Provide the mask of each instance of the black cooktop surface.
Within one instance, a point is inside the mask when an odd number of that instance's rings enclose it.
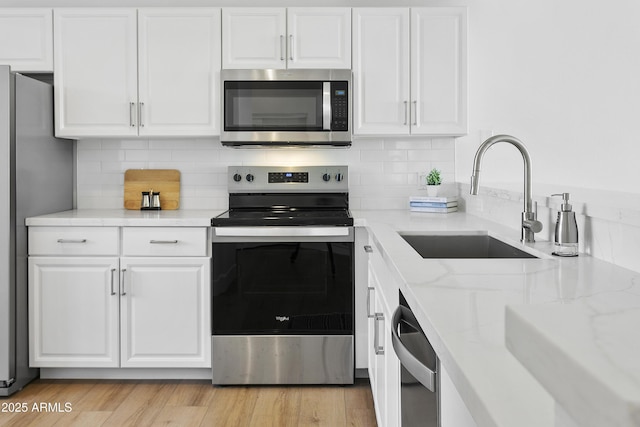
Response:
[[[324,226],[353,226],[353,219],[348,209],[301,209],[289,208],[287,209],[231,209],[212,219],[212,226]]]

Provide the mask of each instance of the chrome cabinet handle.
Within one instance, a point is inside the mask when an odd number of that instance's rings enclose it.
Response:
[[[417,105],[417,101],[413,101],[414,107],[414,118],[413,125],[416,126],[417,126],[417,118],[418,114]]]
[[[292,62],[294,60],[293,55],[293,35],[290,35],[289,38],[289,58]]]
[[[62,244],[69,243],[74,243],[79,244],[86,243],[87,241],[87,239],[58,239],[57,242]]]
[[[120,295],[122,296],[126,296],[125,285],[125,277],[127,269],[125,268],[126,269],[122,269],[122,275],[121,288],[122,290]]]
[[[372,248],[370,245],[364,245],[364,251],[367,253],[373,253],[373,249]]]
[[[139,104],[139,125],[140,127],[144,127],[143,118],[144,108],[144,104],[145,103],[141,102]]]
[[[280,35],[280,52],[281,50],[280,60],[283,61],[285,60],[284,51],[284,35]]]
[[[116,270],[117,269],[113,268],[111,270],[111,280],[110,291],[111,289],[110,295],[116,295],[116,293],[114,289],[114,274]]]
[[[371,310],[371,295],[372,291],[376,291],[374,287],[368,287],[367,290],[366,304],[367,308],[367,317],[370,318],[374,318],[374,315]]]
[[[150,240],[149,243],[152,244],[177,244],[178,242],[178,240]]]
[[[130,127],[135,127],[135,104],[134,102],[130,102]]]
[[[374,350],[376,355],[384,355],[384,346],[379,344],[379,335],[380,335],[378,327],[380,321],[384,322],[384,315],[383,313],[374,313]]]
[[[407,125],[408,123],[408,102],[406,101],[404,101],[404,108],[405,112],[404,119],[404,123],[402,124]]]
[[[436,382],[437,371],[431,369],[418,360],[404,344],[401,339],[398,333],[398,329],[400,322],[404,322],[418,331],[422,335],[424,335],[416,319],[411,310],[403,306],[398,306],[393,315],[392,320],[392,344],[396,354],[401,363],[418,381],[432,392],[436,391]],[[429,359],[433,360],[437,367],[437,358],[435,352],[425,336],[420,336],[424,340],[431,352]]]

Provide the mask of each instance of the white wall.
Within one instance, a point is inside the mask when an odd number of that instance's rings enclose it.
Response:
[[[521,139],[530,150],[533,163],[534,192],[537,183],[555,184],[556,192],[572,187],[613,190],[640,195],[640,166],[640,133],[637,126],[640,120],[640,3],[636,0],[620,0],[613,2],[590,0],[483,0],[469,4],[470,134],[456,143],[456,178],[466,184],[470,177],[474,153],[481,141],[492,132],[511,134]],[[484,158],[481,183],[522,182],[522,161],[515,149],[506,145],[493,147]]]

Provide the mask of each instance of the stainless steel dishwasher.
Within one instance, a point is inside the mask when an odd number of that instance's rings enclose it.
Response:
[[[436,354],[409,307],[402,293],[400,293],[400,304],[394,312],[392,322],[392,345],[401,364],[401,421],[403,427],[419,426],[424,427],[440,427],[440,405],[439,360]]]

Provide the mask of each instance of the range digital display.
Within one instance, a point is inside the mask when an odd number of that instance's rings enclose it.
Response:
[[[309,174],[306,172],[268,172],[268,183],[307,183]]]

